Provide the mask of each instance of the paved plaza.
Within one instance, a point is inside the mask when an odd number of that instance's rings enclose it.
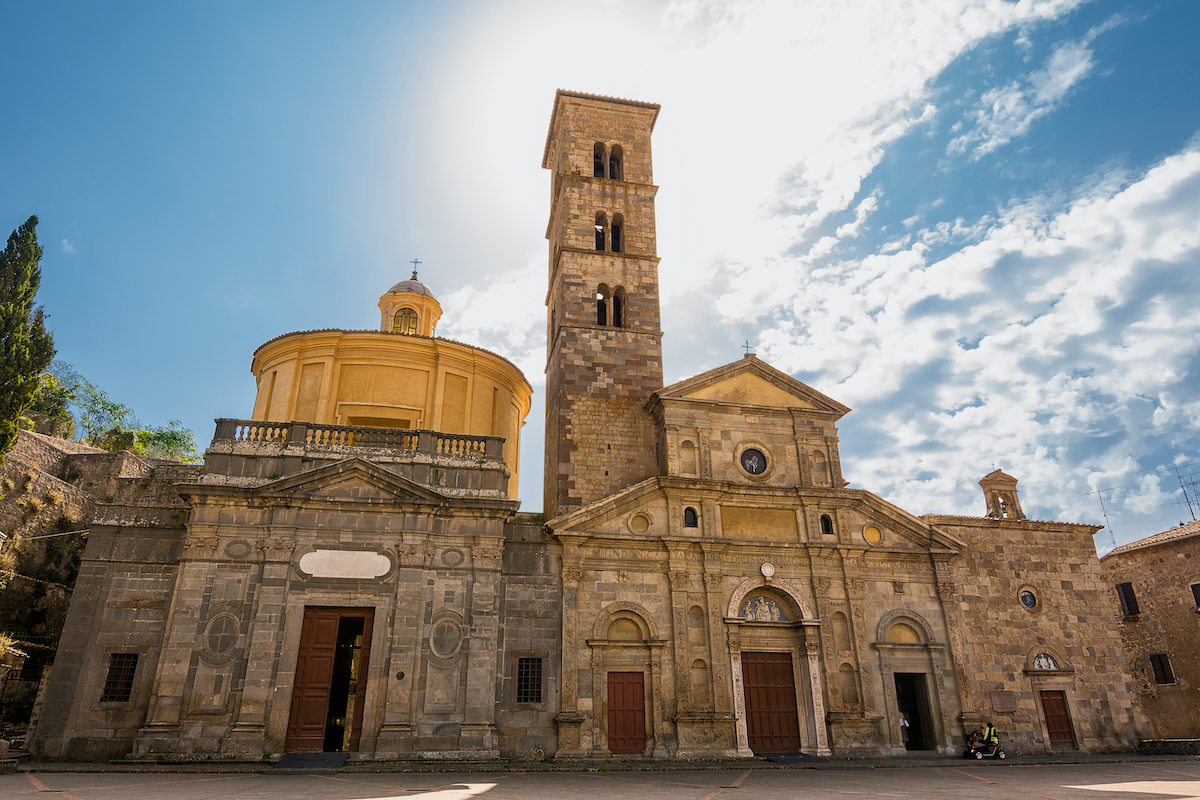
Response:
[[[211,800],[217,798],[307,800],[391,800],[396,797],[429,800],[597,800],[647,798],[654,800],[771,800],[778,798],[909,798],[1087,800],[1110,797],[1125,800],[1168,800],[1200,797],[1200,761],[1155,762],[1027,766],[1000,764],[949,763],[934,767],[717,770],[634,772],[423,774],[328,773],[322,774],[177,774],[23,773],[0,775],[0,798],[66,798],[70,800]]]

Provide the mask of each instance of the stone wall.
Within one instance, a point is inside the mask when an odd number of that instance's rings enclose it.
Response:
[[[1104,582],[1103,597],[1108,613],[1116,619],[1142,706],[1152,726],[1155,739],[1200,738],[1200,699],[1195,691],[1200,687],[1200,616],[1191,586],[1200,583],[1200,553],[1196,546],[1200,536],[1200,523],[1193,522],[1140,542],[1118,548],[1101,559]],[[1138,615],[1122,617],[1115,585],[1131,582],[1139,608]],[[1173,681],[1159,685],[1150,661],[1151,654],[1167,657],[1173,674]]]
[[[964,721],[969,729],[989,718],[1000,731],[1005,748],[1014,753],[1046,752],[1052,749],[1039,691],[1064,691],[1077,747],[1085,752],[1132,751],[1147,729],[1118,634],[1112,589],[1102,574],[1091,537],[1098,526],[1059,523],[927,515],[921,519],[965,542],[959,557],[939,563],[938,580],[947,595],[947,613],[957,617],[965,666]],[[1022,604],[1021,592],[1029,591],[1037,601],[1032,609]],[[1039,654],[1048,654],[1054,662],[1038,661]]]

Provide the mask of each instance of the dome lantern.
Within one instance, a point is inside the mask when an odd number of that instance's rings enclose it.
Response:
[[[418,280],[415,264],[420,262],[414,261],[414,268],[411,278],[397,283],[380,298],[379,305],[381,316],[380,331],[405,335],[434,336],[436,325],[442,313],[440,305],[428,287]]]

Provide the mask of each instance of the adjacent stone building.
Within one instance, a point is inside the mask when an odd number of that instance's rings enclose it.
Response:
[[[220,420],[201,475],[178,481],[179,510],[117,520],[93,530],[34,747],[45,756],[258,758],[293,751],[352,751],[360,757],[687,758],[801,751],[817,755],[955,753],[969,730],[993,720],[1011,752],[1131,749],[1144,727],[1091,536],[1097,526],[1026,520],[1013,478],[997,470],[982,480],[984,516],[914,516],[844,479],[836,424],[850,409],[751,356],[663,387],[651,141],[658,105],[561,91],[556,97],[542,165],[551,171],[544,515],[518,513],[516,452],[531,390],[515,366],[484,350],[432,337],[440,306],[415,275],[383,295],[379,332],[311,331],[272,339],[254,354],[258,394],[251,420]]]
[[[1119,628],[1141,703],[1157,739],[1200,739],[1200,699],[1195,694],[1200,685],[1200,522],[1192,522],[1114,549],[1100,560],[1111,606],[1120,616]]]

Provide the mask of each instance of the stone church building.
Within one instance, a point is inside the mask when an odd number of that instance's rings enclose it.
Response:
[[[383,294],[378,331],[315,330],[286,334],[259,347],[250,365],[259,389],[250,420],[220,419],[202,471],[140,473],[174,488],[170,504],[153,492],[119,492],[98,512],[31,746],[42,756],[100,759],[175,757],[254,759],[295,751],[350,751],[360,758],[704,758],[787,752],[845,756],[958,751],[967,732],[991,719],[1010,752],[1132,750],[1144,725],[1092,538],[1097,526],[1026,519],[1014,478],[997,470],[981,480],[983,516],[914,515],[843,479],[837,423],[850,409],[751,356],[671,385],[663,382],[651,136],[660,107],[653,104],[560,91],[555,98],[542,166],[550,171],[544,514],[520,513],[517,500],[519,439],[533,391],[517,367],[487,350],[434,336],[440,305],[415,275]]]

